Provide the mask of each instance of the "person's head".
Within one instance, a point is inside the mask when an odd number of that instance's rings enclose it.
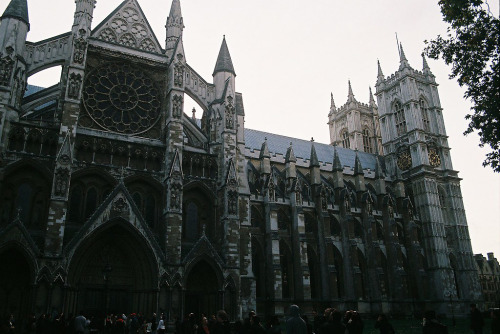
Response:
[[[289,311],[289,315],[293,317],[298,317],[300,314],[300,310],[298,306],[294,304],[290,306]]]
[[[224,322],[228,320],[228,318],[227,313],[223,310],[219,310],[217,313],[216,318],[218,322]]]
[[[340,321],[342,319],[342,315],[338,310],[334,309],[333,310],[331,313],[331,320],[335,322]]]
[[[206,325],[208,324],[208,320],[206,316],[203,316],[201,319],[201,324],[205,326]]]

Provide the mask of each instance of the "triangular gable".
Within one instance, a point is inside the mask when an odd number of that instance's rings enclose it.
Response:
[[[162,49],[156,37],[137,0],[125,0],[104,20],[93,30],[91,36],[104,41],[150,52],[158,53],[162,53]]]
[[[224,267],[224,262],[209,240],[204,233],[203,233],[200,239],[196,243],[186,256],[182,261],[183,264],[187,264],[199,257],[203,255],[207,255],[211,258],[222,268]]]
[[[21,221],[18,216],[15,220],[0,230],[0,235],[3,242],[7,242],[14,241],[23,245],[23,249],[27,250],[28,252],[32,254],[32,258],[34,258],[40,254],[40,251],[30,234],[24,225]]]
[[[163,258],[162,252],[152,232],[142,216],[130,194],[121,181],[117,186],[100,206],[96,210],[90,218],[68,244],[64,250],[70,260],[74,253],[81,243],[97,229],[115,218],[122,218],[126,224],[130,224],[135,230],[143,236],[159,260]]]

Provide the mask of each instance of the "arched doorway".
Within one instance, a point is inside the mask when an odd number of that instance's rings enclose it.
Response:
[[[33,280],[33,273],[30,265],[24,254],[14,246],[5,250],[4,252],[0,251],[0,261],[2,268],[0,276],[0,315],[4,316],[13,313],[19,324],[27,317],[31,310],[31,284]]]
[[[189,271],[186,282],[185,303],[185,313],[195,313],[198,317],[201,313],[208,314],[215,314],[221,306],[221,302],[219,296],[221,296],[220,285],[219,280],[212,266],[206,260],[201,260]]]
[[[71,308],[67,311],[75,312],[81,310],[90,314],[102,315],[106,312],[117,314],[136,312],[143,312],[150,315],[157,307],[158,267],[155,256],[139,233],[131,227],[129,223],[122,220],[118,220],[107,224],[79,247],[72,260],[69,271],[68,280],[71,290],[68,302]]]

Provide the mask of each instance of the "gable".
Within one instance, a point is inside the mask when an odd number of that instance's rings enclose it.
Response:
[[[137,49],[149,52],[162,53],[162,49],[147,20],[141,8],[136,0],[124,0],[122,4],[94,29],[91,36],[98,39],[109,43],[122,45],[130,48]]]

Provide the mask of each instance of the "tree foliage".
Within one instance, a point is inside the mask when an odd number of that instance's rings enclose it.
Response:
[[[464,135],[477,131],[480,137],[480,146],[490,145],[492,151],[487,154],[483,166],[490,166],[496,172],[500,172],[500,69],[499,65],[500,45],[500,20],[490,12],[488,3],[481,0],[440,0],[439,3],[444,21],[450,24],[446,38],[439,36],[430,42],[426,41],[427,45],[425,52],[428,57],[436,59],[442,58],[447,65],[452,65],[451,78],[457,78],[459,85],[467,87],[464,97],[472,101],[472,114],[466,115],[466,119],[470,121]]]

